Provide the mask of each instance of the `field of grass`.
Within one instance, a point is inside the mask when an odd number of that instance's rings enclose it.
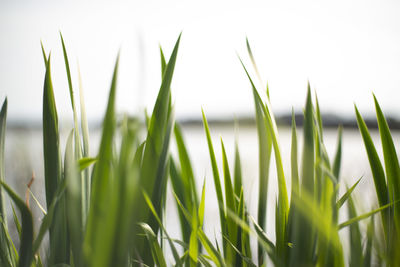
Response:
[[[254,98],[258,143],[258,176],[259,189],[256,215],[249,212],[243,188],[247,176],[242,170],[239,148],[236,143],[233,163],[229,160],[222,138],[219,145],[222,151],[222,167],[218,166],[215,151],[218,145],[212,142],[205,109],[202,114],[213,177],[202,177],[213,180],[218,206],[219,231],[212,237],[204,232],[205,218],[205,200],[210,192],[203,187],[198,192],[195,181],[201,176],[194,172],[181,127],[174,121],[174,109],[171,99],[171,85],[181,36],[177,41],[168,61],[160,48],[162,81],[153,111],[141,121],[127,116],[117,118],[115,109],[118,69],[117,57],[102,127],[101,139],[97,155],[93,155],[89,148],[89,134],[82,89],[74,90],[66,47],[61,36],[65,64],[68,81],[74,125],[69,134],[65,147],[65,151],[61,151],[58,118],[51,76],[51,58],[42,46],[46,70],[43,92],[43,139],[45,190],[46,203],[34,202],[30,204],[43,206],[43,216],[38,231],[34,231],[34,223],[29,205],[5,183],[4,149],[6,136],[7,99],[3,104],[0,115],[0,266],[213,266],[400,266],[400,258],[395,248],[400,245],[400,166],[391,132],[378,102],[374,97],[376,114],[383,151],[381,160],[362,116],[355,107],[359,129],[370,165],[378,201],[377,207],[365,213],[356,207],[352,194],[360,180],[348,187],[341,181],[342,129],[338,129],[337,149],[333,158],[329,158],[324,143],[324,131],[317,96],[313,97],[309,85],[304,109],[303,140],[297,140],[296,122],[293,115],[291,135],[290,174],[283,164],[278,130],[269,100],[269,87],[258,88],[243,62],[243,75],[247,75]],[[177,239],[170,236],[165,226],[165,216],[168,210],[177,208],[181,237]],[[14,223],[18,233],[18,240],[11,240],[5,205],[12,205]],[[267,217],[267,196],[276,192],[275,223]],[[177,207],[166,206],[167,184],[172,188]],[[272,169],[277,177],[277,188],[267,188]],[[266,234],[267,224],[274,223],[275,241]],[[259,76],[249,43],[247,42],[248,53],[255,73]],[[48,235],[48,251],[42,255],[38,252]],[[348,220],[339,221],[339,212],[343,209],[347,210]],[[169,151],[173,138],[177,148],[176,155]],[[344,252],[344,242],[349,242],[349,252]],[[349,234],[345,237],[340,232],[347,228]],[[339,195],[339,189],[343,187],[346,193]],[[74,102],[78,91],[80,102]],[[251,245],[254,240],[257,244],[256,248]],[[166,253],[172,254],[172,262]],[[79,103],[81,113],[76,111]]]

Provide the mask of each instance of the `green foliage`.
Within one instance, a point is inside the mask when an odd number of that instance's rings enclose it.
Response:
[[[397,267],[400,263],[400,256],[396,253],[400,238],[400,166],[391,132],[378,102],[374,96],[376,113],[383,150],[383,165],[369,131],[360,113],[355,109],[358,124],[370,164],[379,205],[366,212],[360,212],[353,195],[361,178],[339,196],[342,153],[342,127],[338,128],[338,139],[335,156],[330,160],[324,144],[323,122],[317,97],[313,98],[310,83],[308,87],[304,111],[303,140],[301,157],[298,150],[297,128],[293,110],[291,134],[290,174],[291,186],[289,196],[279,140],[279,133],[270,103],[268,84],[265,91],[250,45],[247,40],[248,54],[262,88],[257,87],[242,61],[242,65],[250,83],[255,107],[255,117],[258,140],[258,182],[257,215],[249,214],[247,197],[242,189],[248,175],[242,171],[239,147],[236,139],[232,166],[221,137],[222,173],[219,168],[209,126],[203,110],[202,114],[218,208],[220,230],[216,236],[208,237],[203,228],[209,221],[205,215],[207,190],[205,180],[200,195],[196,186],[196,177],[182,128],[175,123],[171,95],[171,85],[179,48],[180,35],[168,61],[160,47],[162,83],[152,113],[144,118],[146,125],[137,119],[115,114],[119,55],[116,61],[112,78],[107,106],[103,122],[102,135],[98,153],[91,156],[89,149],[89,134],[82,85],[79,89],[80,115],[74,97],[73,79],[64,39],[60,33],[74,123],[66,142],[64,158],[61,157],[58,118],[51,75],[51,61],[42,44],[42,52],[46,69],[43,92],[43,136],[46,208],[38,232],[34,233],[33,220],[29,206],[5,183],[4,163],[7,104],[5,99],[0,114],[0,266],[43,266],[40,250],[45,235],[49,233],[49,247],[43,262],[47,266],[216,266],[265,266],[270,263],[275,266],[371,266],[376,263]],[[172,238],[165,224],[165,213],[171,208],[166,206],[167,187],[170,180],[177,208],[181,239]],[[278,191],[275,206],[275,241],[266,234],[268,220],[267,211],[267,197],[273,191]],[[8,195],[16,207],[12,206],[14,222],[18,235],[19,250],[15,249],[14,242],[10,237],[4,192]],[[348,227],[350,248],[348,258],[343,251],[343,237],[339,231]],[[271,161],[275,162],[277,188],[269,188]],[[339,223],[339,212],[347,205],[347,219]],[[169,146],[173,136],[178,154],[170,153]],[[253,252],[253,239],[257,243],[258,253]],[[375,215],[381,217],[381,222],[374,219]],[[146,138],[141,139],[143,130]]]

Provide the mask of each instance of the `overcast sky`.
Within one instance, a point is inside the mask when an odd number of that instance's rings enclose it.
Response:
[[[202,106],[209,117],[230,117],[251,114],[253,110],[252,96],[248,81],[238,59],[237,53],[251,69],[244,38],[249,37],[264,82],[269,82],[273,109],[278,112],[290,111],[292,106],[299,112],[304,103],[308,79],[318,95],[322,111],[353,116],[353,103],[357,103],[364,115],[373,113],[372,91],[376,93],[385,113],[400,117],[399,93],[400,83],[400,1],[392,1],[275,1],[86,1],[75,2],[65,1],[9,1],[1,0],[0,8],[0,101],[7,95],[9,102],[9,118],[21,120],[41,120],[43,83],[45,70],[40,47],[41,39],[47,52],[52,51],[52,71],[56,101],[60,119],[71,119],[71,109],[59,35],[59,29],[63,33],[70,59],[75,92],[78,88],[77,61],[80,66],[85,94],[87,112],[90,119],[98,120],[103,116],[113,68],[117,53],[121,48],[121,60],[117,104],[119,111],[137,115],[145,107],[152,108],[160,83],[160,65],[158,45],[162,45],[168,56],[179,34],[183,30],[180,49],[172,85],[177,117],[200,117]]]

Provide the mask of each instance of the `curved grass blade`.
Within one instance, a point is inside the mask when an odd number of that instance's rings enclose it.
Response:
[[[33,253],[37,253],[37,252],[46,233],[49,229],[51,226],[53,222],[54,215],[56,212],[56,208],[59,201],[64,194],[64,192],[66,187],[66,183],[64,178],[58,186],[55,196],[55,197],[52,202],[45,215],[42,219],[42,222],[40,226],[39,231],[33,243]]]
[[[354,105],[356,114],[357,122],[364,144],[368,157],[369,162],[371,169],[372,174],[374,181],[376,192],[378,200],[380,206],[384,206],[390,202],[386,180],[383,168],[374,144],[364,120],[358,110]],[[383,225],[386,235],[388,234],[389,213],[386,211],[381,213]]]
[[[19,198],[17,194],[3,182],[0,182],[2,186],[7,193],[14,202],[20,211],[21,215],[22,227],[20,245],[19,252],[19,256],[18,267],[30,267],[31,263],[33,259],[33,252],[32,248],[33,242],[33,224],[32,215],[29,209],[21,198]]]
[[[339,229],[339,230],[350,225],[359,221],[367,218],[390,207],[390,206],[394,205],[400,201],[398,200],[394,202],[392,202],[390,203],[380,207],[371,211],[358,216],[350,219],[338,225]]]
[[[272,146],[270,134],[264,116],[262,109],[263,103],[257,100],[257,96],[253,90],[254,101],[256,114],[256,122],[258,138],[258,143],[259,147],[258,151],[259,165],[259,183],[258,206],[258,211],[257,216],[258,224],[263,228],[261,229],[266,229],[267,213],[267,202],[268,188],[269,172],[271,156]],[[258,251],[258,264],[262,266],[264,259],[263,250],[261,246],[259,246]],[[251,50],[248,52],[251,53]]]
[[[166,182],[167,182],[165,170],[168,157],[167,156],[171,132],[174,122],[171,104],[171,92],[170,88],[172,80],[180,42],[181,35],[179,35],[164,74],[159,92],[157,98],[149,123],[148,130],[141,168],[139,184],[144,191],[151,197],[158,214],[162,219],[162,212],[163,200],[165,197]],[[156,233],[159,227],[157,222],[150,212],[145,202],[138,200],[135,209],[138,213],[138,220],[147,222]],[[140,255],[144,251],[148,250],[147,245],[143,240],[135,243]],[[143,260],[147,264],[152,264],[152,258],[145,254]]]
[[[198,230],[197,235],[199,240],[205,249],[208,253],[210,258],[214,263],[217,266],[221,267],[225,266],[225,263],[220,252],[218,248],[215,248],[211,241],[210,241],[201,228],[198,228]],[[192,218],[190,214],[183,206],[181,202],[176,195],[175,193],[174,196],[179,207],[188,222],[192,222]]]
[[[282,159],[278,139],[278,132],[276,122],[271,110],[270,104],[268,99],[264,105],[250,76],[247,70],[242,61],[241,62],[243,67],[246,73],[251,84],[254,97],[257,104],[261,107],[264,114],[264,119],[268,129],[270,136],[274,152],[276,167],[278,182],[278,205],[280,208],[278,213],[276,217],[275,227],[276,235],[276,244],[277,250],[279,255],[283,257],[287,246],[287,227],[288,209],[289,211],[287,191]]]
[[[174,257],[175,261],[178,263],[180,262],[180,258],[178,254],[177,250],[172,240],[166,230],[161,220],[158,216],[155,208],[152,203],[150,198],[144,190],[143,193],[142,191],[145,200],[151,212],[156,219],[159,225],[166,235],[166,237],[168,241]]]
[[[375,105],[379,131],[381,138],[385,167],[388,186],[389,199],[393,202],[396,200],[400,199],[400,169],[398,157],[396,151],[389,127],[381,109],[377,100],[375,96],[374,98]],[[400,229],[400,204],[396,203],[393,208],[394,212],[394,220],[397,229]]]
[[[263,82],[257,66],[251,49],[250,44],[247,37],[246,38],[246,43],[247,51],[251,60],[253,67],[256,73],[256,75],[260,82],[263,87],[264,85],[264,83]],[[268,88],[268,85],[267,86]]]

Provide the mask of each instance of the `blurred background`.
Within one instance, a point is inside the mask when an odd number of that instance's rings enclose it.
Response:
[[[217,214],[205,137],[201,123],[201,107],[212,123],[211,128],[215,144],[222,135],[232,160],[235,135],[238,139],[246,181],[245,195],[256,208],[256,199],[251,200],[252,192],[257,192],[258,158],[256,131],[252,120],[254,105],[249,83],[238,57],[242,58],[248,68],[252,69],[246,49],[246,36],[249,40],[263,81],[259,86],[260,90],[269,84],[272,107],[280,120],[281,142],[285,162],[289,163],[290,140],[289,129],[285,120],[293,107],[296,114],[302,114],[308,80],[318,96],[321,110],[329,127],[325,141],[330,155],[334,154],[336,143],[336,125],[345,124],[342,175],[346,185],[364,176],[357,193],[366,209],[376,202],[373,194],[359,194],[372,189],[371,175],[361,138],[355,126],[354,102],[373,127],[374,115],[372,92],[376,94],[385,114],[392,118],[392,128],[398,128],[400,76],[400,1],[335,1],[330,3],[318,1],[97,1],[21,1],[1,0],[0,6],[0,100],[8,99],[8,120],[6,143],[6,180],[22,195],[33,172],[36,178],[32,190],[38,194],[38,199],[44,204],[41,119],[43,85],[45,68],[40,47],[41,40],[47,53],[51,51],[53,83],[62,136],[61,145],[65,146],[65,137],[73,122],[59,32],[63,33],[70,61],[74,89],[78,88],[78,68],[80,69],[92,140],[91,155],[96,156],[99,137],[99,125],[104,114],[112,72],[117,54],[121,53],[120,70],[118,79],[117,108],[119,112],[142,117],[146,108],[151,111],[161,82],[159,48],[160,44],[168,57],[179,34],[183,32],[172,88],[177,120],[183,123],[184,131],[197,174],[197,181],[200,186],[205,176],[209,187],[208,212]],[[272,174],[270,181],[270,200],[272,212],[277,182]],[[375,132],[373,137],[379,147],[379,135]],[[234,127],[233,119],[238,117],[239,127]],[[394,131],[395,143],[399,141],[399,133]]]

